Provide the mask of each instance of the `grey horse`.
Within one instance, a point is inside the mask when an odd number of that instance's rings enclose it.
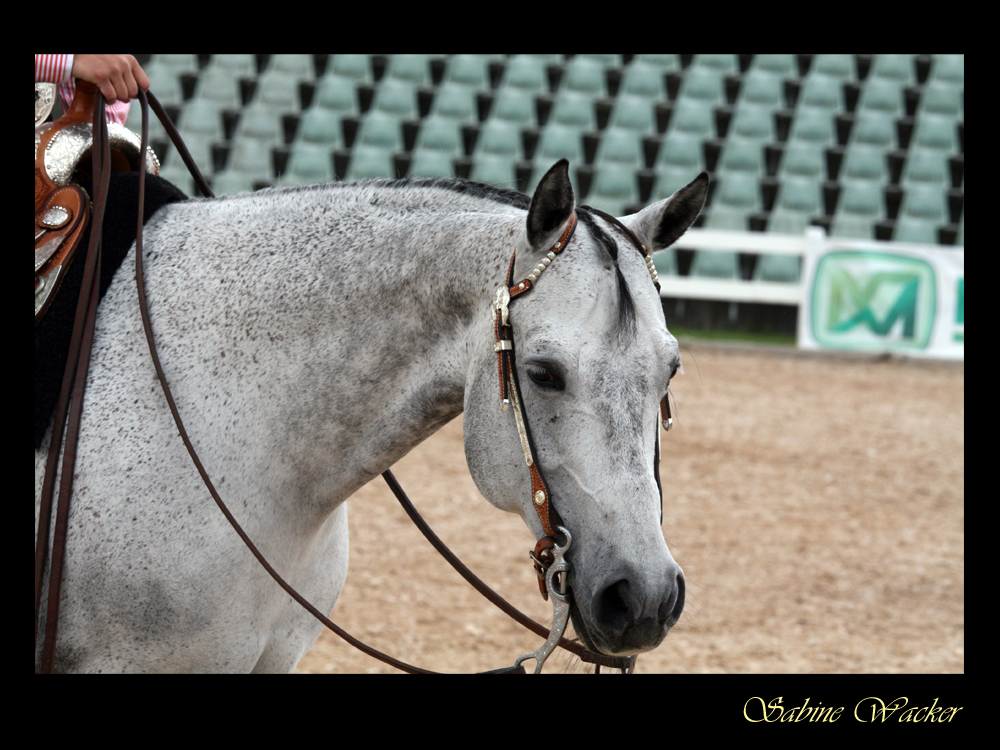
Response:
[[[490,304],[516,250],[515,277],[524,278],[560,237],[573,214],[581,219],[571,241],[526,297],[510,305],[524,405],[554,505],[572,536],[572,619],[587,647],[614,656],[636,654],[658,646],[683,610],[684,577],[667,548],[660,525],[661,499],[653,468],[659,403],[681,361],[645,262],[621,228],[576,205],[565,159],[546,172],[532,198],[515,191],[451,179],[380,180],[264,190],[253,194],[178,202],[162,208],[146,227],[144,260],[150,310],[161,359],[196,450],[229,507],[275,568],[322,612],[332,610],[348,571],[347,499],[463,410],[467,464],[478,488],[494,506],[520,515],[536,539],[543,536],[513,415],[501,410]],[[101,305],[84,408],[62,593],[56,670],[87,672],[291,672],[322,628],[272,582],[216,509],[180,440],[149,361],[131,273],[119,273]],[[652,252],[669,246],[691,225],[704,203],[708,179],[704,174],[669,198],[619,220]],[[48,437],[36,454],[36,519],[47,445]]]

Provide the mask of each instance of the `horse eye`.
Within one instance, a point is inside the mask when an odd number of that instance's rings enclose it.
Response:
[[[560,376],[548,365],[529,365],[526,369],[527,374],[535,384],[544,389],[562,391],[565,386],[564,382]]]

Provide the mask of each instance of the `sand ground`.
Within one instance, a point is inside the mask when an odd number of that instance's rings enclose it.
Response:
[[[637,673],[797,673],[964,672],[964,365],[819,357],[691,343],[682,347],[686,373],[673,381],[676,427],[663,440],[664,534],[687,579],[685,614],[661,646],[638,660]],[[422,538],[380,479],[363,488],[350,500],[351,546],[349,577],[331,618],[359,638],[408,662],[443,672],[480,671],[505,666],[542,643],[475,593]],[[479,576],[537,621],[551,622],[551,607],[540,599],[526,553],[534,541],[519,518],[499,512],[480,496],[466,468],[459,417],[393,467],[397,477],[437,533]],[[298,673],[395,672],[325,632],[299,665]],[[561,652],[546,664],[546,672],[585,671],[578,660]]]

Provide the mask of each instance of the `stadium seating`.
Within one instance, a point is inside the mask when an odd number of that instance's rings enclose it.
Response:
[[[622,215],[669,195],[705,168],[712,174],[713,186],[702,226],[800,234],[809,224],[821,224],[834,236],[948,244],[964,241],[964,55],[643,55],[139,55],[159,98],[174,112],[182,133],[217,191],[238,191],[270,185],[372,177],[456,175],[529,191],[555,159],[569,158],[579,201]],[[735,252],[697,252],[689,273],[735,278],[741,273]],[[752,272],[755,279],[796,281],[799,271],[797,257],[763,256]],[[167,174],[183,181],[179,161],[154,122],[151,133]],[[660,274],[677,273],[677,260],[672,250],[655,258]],[[137,106],[127,124],[138,130]]]

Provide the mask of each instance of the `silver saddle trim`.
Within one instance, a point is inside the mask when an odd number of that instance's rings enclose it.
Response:
[[[53,136],[46,147],[45,158],[45,168],[49,178],[58,186],[64,186],[70,184],[72,176],[83,157],[91,150],[93,140],[91,123],[80,122],[64,128]],[[141,147],[141,137],[119,124],[110,122],[107,125],[110,148],[124,154],[134,169],[138,170]],[[147,145],[147,160],[146,171],[150,174],[158,174],[160,164],[154,152]],[[42,134],[52,127],[53,123],[46,123],[35,128],[35,157]]]

